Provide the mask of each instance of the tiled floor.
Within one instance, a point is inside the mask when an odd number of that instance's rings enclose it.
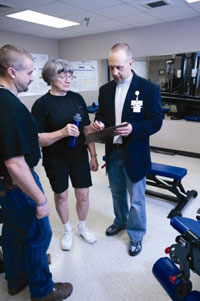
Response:
[[[50,267],[53,274],[54,281],[68,281],[73,284],[74,290],[68,301],[126,301],[130,300],[139,301],[167,301],[169,298],[152,274],[152,267],[156,260],[165,256],[164,249],[174,243],[175,238],[178,234],[170,225],[170,220],[166,218],[170,210],[175,206],[171,203],[148,197],[146,201],[147,211],[148,231],[143,243],[143,250],[141,254],[134,258],[129,256],[127,250],[129,240],[125,231],[116,237],[110,237],[105,236],[105,229],[113,222],[113,213],[111,196],[107,178],[105,174],[105,169],[100,169],[103,164],[102,157],[104,153],[104,149],[103,145],[98,144],[97,147],[99,163],[100,167],[98,172],[93,174],[93,185],[90,190],[90,208],[88,217],[87,226],[96,233],[98,240],[94,245],[88,245],[76,234],[77,222],[77,217],[75,209],[75,200],[72,189],[70,189],[69,197],[70,207],[70,219],[74,234],[73,247],[71,251],[62,251],[60,247],[60,242],[63,231],[63,228],[54,208],[53,195],[41,164],[37,168],[47,196],[52,208],[50,218],[53,232],[53,236],[49,251],[51,255],[52,261]],[[183,211],[183,216],[195,218],[197,210],[200,206],[200,160],[181,156],[174,156],[152,153],[152,161],[188,168],[188,174],[183,180],[184,187],[188,190],[194,189],[198,191],[199,195],[196,199],[190,201]],[[30,300],[28,289],[26,289],[18,295],[14,297],[8,296],[7,291],[6,283],[3,273],[0,277],[0,301],[23,301]],[[200,278],[192,272],[191,279],[195,290],[200,290]]]

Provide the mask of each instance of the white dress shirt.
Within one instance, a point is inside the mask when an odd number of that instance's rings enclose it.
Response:
[[[132,80],[133,75],[132,74],[129,78],[124,81],[120,83],[117,83],[116,87],[115,96],[115,125],[117,125],[121,124],[122,114],[124,104],[129,87]],[[118,135],[113,138],[113,143],[116,144],[122,144],[122,137],[119,135]]]

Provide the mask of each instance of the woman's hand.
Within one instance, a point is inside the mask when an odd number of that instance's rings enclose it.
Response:
[[[64,138],[65,137],[71,136],[78,137],[80,134],[80,132],[77,126],[73,124],[68,123],[70,124],[67,124],[62,130]]]
[[[95,157],[91,157],[90,162],[90,170],[93,171],[97,171],[98,169],[99,164],[98,163],[96,155]]]

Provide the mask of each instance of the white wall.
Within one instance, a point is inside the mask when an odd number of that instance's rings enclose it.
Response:
[[[27,50],[32,53],[46,54],[50,57],[48,58],[56,57],[58,56],[57,47],[57,41],[53,39],[44,38],[36,37],[28,35],[14,33],[7,31],[0,31],[0,47],[1,47],[6,44],[13,44],[23,48]],[[40,96],[38,95],[34,96],[24,97],[21,97],[21,101],[30,109],[35,100]]]
[[[58,55],[61,57],[66,57],[70,60],[104,59],[106,58],[111,47],[118,42],[125,42],[129,44],[133,50],[134,57],[138,57],[145,56],[187,52],[196,51],[200,51],[199,26],[200,28],[200,17],[196,17],[194,18],[190,18],[183,20],[141,27],[125,30],[89,35],[81,37],[70,38],[61,40],[58,41]]]
[[[162,127],[160,131],[154,135],[151,136],[151,146],[155,146],[168,149],[175,150],[183,151],[187,152],[200,153],[200,139],[198,139],[200,130],[200,123],[196,122],[192,122],[184,120],[169,120],[165,119],[163,123]]]

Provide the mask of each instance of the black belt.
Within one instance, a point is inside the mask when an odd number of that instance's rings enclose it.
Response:
[[[18,189],[19,189],[19,188],[15,182],[14,184],[14,182],[10,176],[11,175],[6,175],[4,176],[0,176],[0,181],[2,181],[3,185],[3,189],[11,190]],[[30,169],[32,173],[34,169],[32,168],[30,168]]]
[[[124,145],[122,144],[113,144],[113,148],[118,149],[124,149]]]
[[[0,176],[0,180],[2,181],[3,185],[3,189],[12,190],[14,189],[18,189],[18,186],[13,182],[12,178],[8,175],[4,176]]]

